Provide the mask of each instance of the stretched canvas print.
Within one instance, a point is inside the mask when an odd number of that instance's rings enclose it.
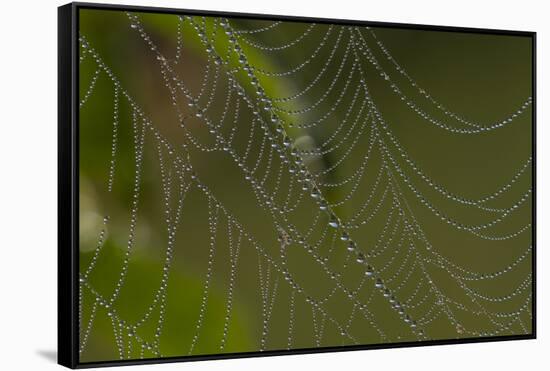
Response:
[[[69,3],[60,9],[59,346],[59,363],[73,367],[404,346],[534,338],[534,32],[482,30]]]

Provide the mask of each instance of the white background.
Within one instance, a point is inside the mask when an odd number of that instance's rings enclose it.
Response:
[[[56,46],[57,6],[64,3],[51,0],[8,0],[2,2],[0,21],[0,75],[0,305],[0,370],[38,370],[61,369],[55,363],[56,337],[56,263],[57,111],[57,50]],[[333,0],[300,1],[296,0],[259,1],[233,0],[192,0],[184,1],[150,0],[125,3],[131,4],[213,10],[429,24],[527,30],[538,33],[538,229],[538,340],[336,353],[128,367],[127,369],[184,370],[236,370],[259,369],[267,370],[302,369],[391,370],[398,369],[417,370],[489,370],[548,369],[550,347],[547,291],[550,268],[546,251],[550,218],[544,215],[550,210],[548,165],[550,153],[546,146],[550,138],[547,126],[547,89],[550,85],[546,69],[550,62],[550,24],[544,1],[468,0],[447,1],[407,0],[403,1]]]

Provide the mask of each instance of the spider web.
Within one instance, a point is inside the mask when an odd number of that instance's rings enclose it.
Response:
[[[91,257],[80,269],[80,355],[87,360],[110,356],[87,355],[94,332],[101,331],[98,316],[108,323],[113,341],[105,346],[122,359],[384,343],[531,333],[532,293],[530,219],[532,157],[526,155],[522,165],[491,191],[461,192],[439,182],[410,152],[390,114],[377,104],[379,90],[388,93],[414,120],[414,125],[427,126],[441,135],[454,137],[466,146],[473,136],[498,137],[500,129],[514,125],[530,125],[531,96],[497,121],[482,123],[466,118],[443,105],[407,73],[382,42],[375,29],[369,27],[240,20],[211,17],[167,15],[175,26],[170,47],[158,41],[153,23],[148,24],[141,13],[126,13],[126,28],[136,48],[143,48],[165,90],[158,99],[168,99],[171,109],[160,126],[128,86],[86,35],[80,34],[80,64],[95,72],[80,79],[87,82],[80,99],[81,123],[84,114],[111,124],[109,160],[103,166],[106,175],[101,192],[115,195],[117,187],[130,190],[124,230],[117,226],[107,204]],[[127,318],[120,303],[131,274],[140,232],[140,220],[148,213],[143,192],[150,192],[146,181],[153,170],[158,179],[157,196],[163,212],[162,220],[164,245],[153,247],[162,261],[158,282],[137,318]],[[186,329],[175,349],[165,348],[164,335],[173,325],[168,314],[171,296],[186,298],[186,292],[168,291],[182,251],[201,255],[190,259],[200,273],[200,300],[190,301]],[[477,262],[484,253],[465,261],[448,253],[453,237],[444,239],[425,224],[434,223],[442,230],[494,255],[506,247],[505,264],[483,266]],[[246,302],[246,298],[257,303],[245,320],[253,325],[252,346],[231,346],[237,302]],[[101,279],[93,275],[104,263],[106,242],[118,235],[124,239],[119,270]],[[211,172],[230,171],[239,177],[238,188],[247,196],[235,201],[231,192],[235,184],[213,184]],[[112,100],[110,119],[86,110],[93,99]],[[120,146],[133,148],[132,170],[121,165]],[[222,314],[209,312],[216,295],[223,297]],[[219,324],[215,341],[206,330],[215,316]],[[107,86],[112,95],[95,97],[99,84]],[[189,215],[205,229],[187,228]],[[201,245],[186,243],[193,235],[203,239]],[[133,182],[123,182],[121,172],[131,172]],[[202,71],[192,59],[202,55]]]

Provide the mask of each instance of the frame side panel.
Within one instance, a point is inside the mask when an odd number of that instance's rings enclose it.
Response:
[[[71,3],[58,8],[58,320],[58,332],[57,336],[58,350],[58,364],[75,369],[78,362],[78,351],[77,347],[78,331],[76,326],[77,302],[75,261],[78,262],[74,246],[75,237],[74,230],[75,217],[74,190],[75,185],[74,158],[74,124],[73,120],[74,108],[73,90],[74,62],[73,36],[74,22],[74,7]]]

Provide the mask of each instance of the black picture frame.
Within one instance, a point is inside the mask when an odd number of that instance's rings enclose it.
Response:
[[[122,5],[113,5],[75,2],[58,7],[58,363],[69,368],[80,368],[145,364],[267,356],[391,348],[517,340],[536,339],[536,152],[536,32],[486,29],[380,22],[289,16],[178,9]],[[80,363],[78,355],[78,327],[79,215],[79,149],[78,94],[79,90],[78,35],[78,15],[80,9],[92,9],[147,12],[170,14],[229,17],[234,18],[279,21],[293,21],[395,28],[500,35],[511,35],[529,37],[532,43],[532,90],[533,103],[532,126],[532,157],[533,161],[532,182],[532,271],[533,275],[532,294],[532,334],[458,339],[430,340],[419,342],[410,342],[268,351],[142,359],[138,360],[118,360]]]

